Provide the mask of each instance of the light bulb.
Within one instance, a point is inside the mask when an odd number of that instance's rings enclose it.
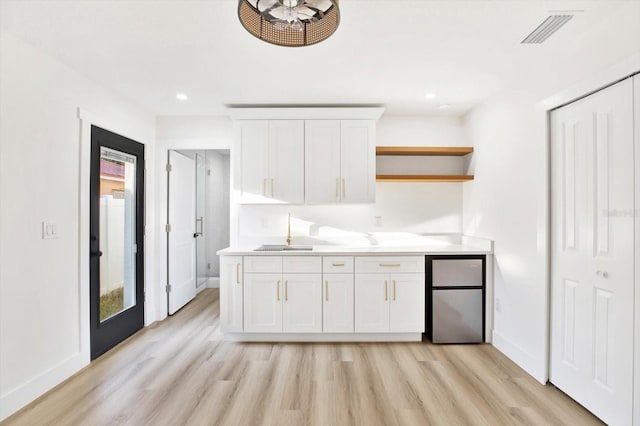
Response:
[[[290,7],[285,7],[283,11],[283,15],[286,21],[290,22],[290,23],[294,21],[296,19],[296,15],[294,9]]]

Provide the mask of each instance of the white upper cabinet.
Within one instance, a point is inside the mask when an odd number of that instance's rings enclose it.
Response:
[[[235,123],[235,157],[234,188],[239,194],[239,203],[267,204],[276,203],[300,204],[304,203],[304,120],[240,120]]]
[[[375,122],[370,120],[341,120],[341,201],[347,203],[366,203],[375,201],[375,183],[376,179],[375,166]]]
[[[339,203],[341,199],[340,175],[341,167],[340,132],[340,120],[305,120],[305,197],[307,204]]]
[[[360,203],[375,202],[375,120],[305,120],[305,196],[307,204]]]

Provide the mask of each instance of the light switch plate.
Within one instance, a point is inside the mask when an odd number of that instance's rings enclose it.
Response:
[[[58,227],[56,222],[48,221],[43,221],[42,224],[42,238],[45,239],[54,239],[58,238]]]

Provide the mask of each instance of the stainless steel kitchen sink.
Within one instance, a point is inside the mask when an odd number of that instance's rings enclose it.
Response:
[[[256,251],[313,251],[313,246],[298,245],[263,245],[253,250]]]

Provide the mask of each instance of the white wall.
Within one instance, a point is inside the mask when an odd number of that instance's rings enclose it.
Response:
[[[464,211],[464,234],[495,240],[494,289],[494,325],[493,344],[540,381],[546,381],[548,289],[547,284],[546,210],[547,206],[546,127],[546,113],[535,109],[536,99],[524,92],[513,92],[496,98],[470,113],[465,123],[469,139],[475,147],[470,172],[475,174],[475,180],[465,184],[463,197]]]
[[[88,363],[88,281],[80,276],[85,261],[88,266],[88,251],[82,256],[81,238],[88,241],[88,227],[80,230],[80,217],[88,217],[89,203],[81,205],[81,151],[86,154],[88,146],[81,147],[78,107],[109,125],[111,130],[147,144],[147,155],[153,156],[155,125],[153,116],[113,93],[104,89],[33,47],[2,31],[0,35],[0,308],[0,420],[75,372]],[[60,238],[47,240],[41,239],[41,224],[43,220],[56,221]],[[153,234],[147,232],[147,262],[153,255]],[[147,191],[147,201],[153,201],[153,189]],[[148,283],[153,281],[153,272],[147,270]],[[153,216],[147,215],[147,224],[153,224]],[[153,308],[146,311],[153,317]],[[147,171],[153,175],[152,166]]]

